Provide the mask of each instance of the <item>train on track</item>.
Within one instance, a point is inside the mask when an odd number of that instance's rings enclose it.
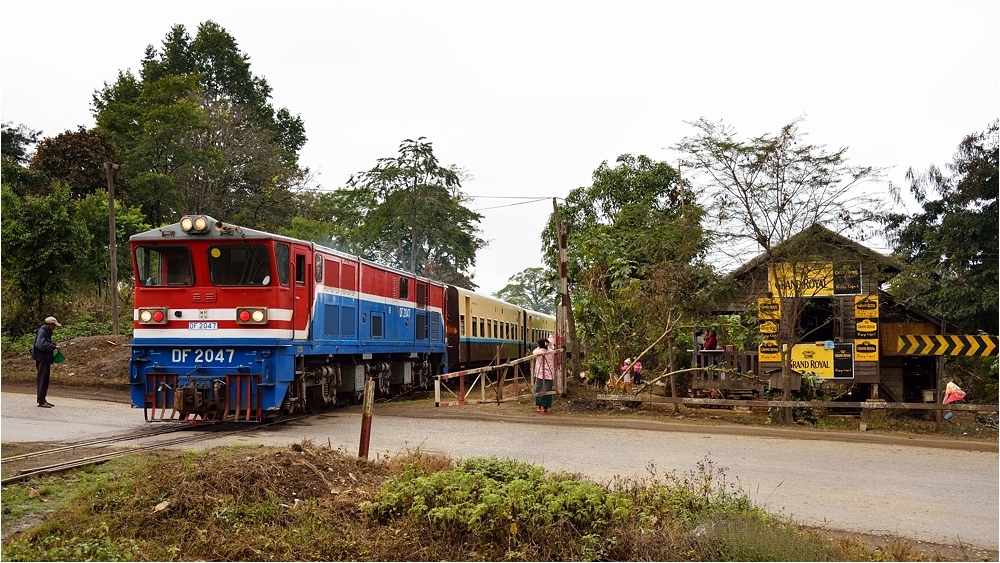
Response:
[[[436,375],[530,355],[535,342],[554,331],[556,318],[460,288],[390,268],[314,243],[229,224],[204,215],[184,215],[179,222],[131,236],[130,248],[135,280],[132,350],[129,377],[132,405],[144,409],[146,420],[264,421],[286,413],[311,412],[319,407],[359,401],[367,380],[374,380],[379,396],[393,396],[417,387],[426,388]]]

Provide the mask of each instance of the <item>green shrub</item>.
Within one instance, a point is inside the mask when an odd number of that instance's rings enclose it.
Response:
[[[458,463],[454,469],[426,475],[412,469],[389,480],[371,502],[363,507],[383,523],[397,519],[429,523],[432,530],[446,530],[450,533],[477,535],[497,540],[524,535],[525,531],[563,521],[581,531],[598,530],[613,520],[624,518],[634,510],[631,502],[625,496],[606,490],[593,482],[576,480],[564,475],[547,476],[542,468],[511,460],[492,458],[473,458]]]

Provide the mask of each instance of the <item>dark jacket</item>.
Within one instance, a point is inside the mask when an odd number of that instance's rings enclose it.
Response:
[[[43,324],[40,328],[36,330],[36,339],[31,354],[32,359],[39,361],[50,363],[54,363],[54,351],[57,346],[51,339],[53,331]]]

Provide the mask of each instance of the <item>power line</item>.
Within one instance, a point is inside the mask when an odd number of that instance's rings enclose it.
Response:
[[[515,203],[508,204],[475,209],[472,211],[482,211],[503,208],[510,207],[543,201],[549,201],[553,198],[538,198],[532,200]]]

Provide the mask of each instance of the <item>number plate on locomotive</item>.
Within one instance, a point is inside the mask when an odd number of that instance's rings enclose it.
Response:
[[[219,327],[217,322],[189,322],[189,330],[215,330]]]

